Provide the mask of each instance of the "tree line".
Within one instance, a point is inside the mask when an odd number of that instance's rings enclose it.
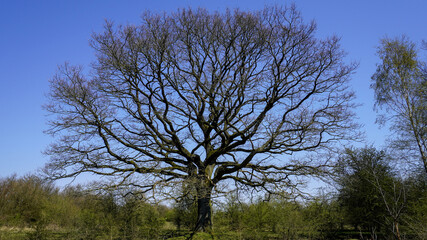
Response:
[[[390,165],[391,155],[371,147],[348,149],[341,154],[335,170],[333,187],[337,190],[318,195],[310,199],[296,200],[295,196],[282,197],[278,196],[256,195],[250,202],[247,195],[240,195],[237,191],[214,202],[212,221],[212,235],[195,235],[194,239],[283,239],[423,239],[427,237],[427,178],[422,170],[408,176],[402,176]],[[70,186],[60,190],[50,182],[33,175],[19,178],[14,176],[1,179],[0,204],[0,239],[170,239],[185,239],[192,236],[197,217],[197,199],[195,193],[171,202],[167,205],[156,204],[147,200],[142,193],[135,191],[93,191],[93,187]],[[21,229],[15,233],[13,229]]]

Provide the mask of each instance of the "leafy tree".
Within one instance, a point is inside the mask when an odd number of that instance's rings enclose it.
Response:
[[[220,209],[223,211],[218,211],[216,215],[218,219],[216,221],[216,225],[222,225],[226,227],[227,231],[231,231],[240,233],[243,227],[243,209],[245,206],[245,204],[241,202],[238,192],[234,192],[226,196],[225,202],[221,204],[222,208]]]
[[[180,197],[176,199],[174,207],[174,213],[173,220],[179,231],[183,227],[189,229],[194,228],[194,224],[196,223],[197,215],[197,206],[196,201],[197,201],[194,187],[191,185],[185,184],[181,186],[181,192]]]
[[[371,175],[371,169],[379,173],[383,176],[387,176],[389,170],[384,163],[384,153],[371,148],[372,149],[356,150],[347,149],[344,156],[339,160],[339,176],[338,180],[339,190],[339,200],[346,209],[349,222],[355,226],[359,225],[364,228],[377,229],[377,230],[382,226],[380,224],[385,213],[385,209],[381,197],[373,184],[373,179]]]
[[[243,209],[244,213],[243,220],[245,223],[246,227],[250,230],[251,234],[255,234],[255,233],[264,231],[272,226],[270,220],[272,215],[272,211],[271,204],[268,203],[270,202],[262,201],[261,199],[249,205],[248,205],[244,208]]]
[[[409,152],[417,153],[416,156],[421,159],[427,174],[427,144],[426,140],[427,134],[427,75],[426,62],[419,60],[417,46],[405,37],[392,39],[386,38],[382,40],[378,49],[378,55],[381,61],[377,66],[377,70],[372,77],[373,83],[371,86],[375,91],[376,105],[379,109],[383,107],[387,112],[378,119],[383,123],[387,120],[392,120],[391,128],[395,133],[395,138],[392,145],[394,148],[406,150],[406,155]]]
[[[344,64],[344,54],[336,37],[319,40],[314,35],[316,27],[314,23],[305,24],[294,6],[287,8],[274,7],[255,12],[229,11],[222,13],[209,13],[205,10],[183,10],[170,14],[157,14],[145,13],[139,26],[130,25],[115,27],[110,23],[106,24],[104,33],[95,34],[91,43],[96,52],[97,60],[93,65],[92,75],[86,74],[81,67],[64,65],[51,80],[49,101],[45,109],[53,115],[49,123],[51,127],[47,132],[58,138],[45,152],[51,157],[45,171],[54,179],[74,176],[87,172],[114,178],[117,185],[132,183],[147,192],[167,193],[182,180],[192,184],[196,192],[198,215],[194,230],[209,230],[211,226],[211,199],[221,182],[234,181],[238,184],[273,192],[280,188],[291,186],[292,175],[319,174],[325,163],[290,160],[285,157],[298,152],[328,149],[335,141],[353,138],[352,133],[356,126],[353,122],[353,92],[348,89],[348,79],[357,66]]]
[[[124,202],[120,209],[118,219],[119,217],[120,233],[121,239],[131,240],[136,239],[141,235],[141,223],[143,222],[142,215],[140,211],[141,207],[140,206],[145,203],[143,202],[144,201],[133,195],[128,195],[124,198]]]
[[[101,199],[93,195],[89,195],[83,198],[80,206],[81,210],[79,216],[76,228],[77,230],[77,236],[83,239],[94,240],[98,237],[105,237],[105,235],[109,233],[109,229],[110,225],[109,221],[111,217],[109,213],[103,209],[103,204]]]
[[[280,239],[318,239],[318,225],[316,220],[318,216],[316,215],[307,214],[308,211],[302,205],[298,203],[292,202],[291,202],[284,199],[280,200],[276,200],[271,203],[273,207],[271,214],[272,216],[270,224],[274,227],[273,231],[277,233],[280,237]]]
[[[421,168],[419,171],[414,173],[405,181],[408,188],[408,213],[404,217],[405,227],[407,227],[409,232],[411,232],[420,239],[427,239],[427,176]]]
[[[355,226],[359,227],[363,230],[369,230],[374,237],[378,233],[384,234],[386,230],[393,233],[397,239],[402,239],[399,228],[401,220],[407,206],[407,194],[408,190],[404,185],[402,180],[396,176],[389,165],[391,157],[383,151],[379,151],[371,147],[357,149],[346,149],[345,153],[340,160],[338,167],[339,202],[343,205],[346,210],[348,221]]]
[[[0,180],[0,210],[1,215],[0,220],[2,220],[0,224],[20,226],[25,226],[36,227],[39,223],[44,225],[48,218],[47,213],[48,203],[51,197],[59,191],[52,183],[34,175],[28,175],[18,179],[15,174],[13,176]]]
[[[343,229],[345,215],[343,211],[343,208],[339,205],[340,203],[334,199],[327,199],[325,195],[308,202],[302,212],[305,214],[305,218],[301,225],[307,233],[316,239],[340,239],[340,233],[342,233]]]
[[[124,205],[119,207],[118,215],[118,219],[116,219],[116,224],[120,226],[121,235],[120,239],[158,239],[162,232],[161,230],[165,223],[165,216],[159,210],[161,206],[152,205],[144,201],[144,200],[132,197],[126,197]]]

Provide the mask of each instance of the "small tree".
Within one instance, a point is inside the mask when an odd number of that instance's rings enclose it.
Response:
[[[193,185],[185,184],[181,186],[181,192],[179,198],[175,199],[174,210],[174,221],[179,231],[183,227],[187,229],[193,229],[196,222],[197,216],[197,202],[195,190]]]
[[[291,186],[291,175],[319,174],[326,163],[288,160],[285,156],[298,152],[327,149],[336,141],[350,138],[355,126],[352,121],[353,93],[348,90],[348,80],[356,66],[343,63],[344,54],[336,37],[320,40],[314,37],[315,23],[305,24],[295,7],[285,8],[276,7],[254,12],[229,11],[211,14],[204,10],[183,10],[170,14],[144,14],[141,25],[115,26],[107,22],[104,33],[94,35],[92,44],[97,56],[92,75],[86,76],[81,67],[64,66],[51,81],[50,102],[45,109],[54,115],[47,132],[59,138],[45,152],[52,157],[45,170],[53,179],[71,177],[86,172],[118,178],[117,184],[130,182],[147,192],[170,192],[170,187],[185,181],[192,184],[196,192],[198,215],[195,230],[209,230],[211,225],[211,198],[220,182],[234,181],[239,184],[274,192],[279,188]]]

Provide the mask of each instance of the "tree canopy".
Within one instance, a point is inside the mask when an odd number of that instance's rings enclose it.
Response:
[[[139,186],[143,191],[157,193],[171,191],[170,187],[185,182],[194,187],[198,201],[198,220],[195,230],[204,230],[211,225],[211,196],[220,182],[229,181],[271,192],[276,192],[292,185],[290,175],[316,174],[325,163],[291,160],[290,155],[299,152],[327,149],[340,140],[352,139],[357,126],[353,121],[354,94],[348,87],[348,81],[357,65],[344,63],[345,53],[341,50],[338,38],[317,39],[315,35],[316,23],[305,24],[294,6],[285,8],[274,7],[255,12],[231,11],[210,13],[203,9],[188,9],[169,14],[144,13],[140,25],[115,26],[107,22],[104,33],[94,34],[91,44],[98,58],[87,75],[82,67],[65,64],[52,79],[46,110],[51,114],[49,133],[56,137],[56,141],[45,151],[51,158],[45,169],[52,178],[72,177],[85,172],[114,177],[117,185],[125,183]]]

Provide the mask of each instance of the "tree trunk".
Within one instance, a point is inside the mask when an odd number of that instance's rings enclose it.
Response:
[[[212,227],[212,216],[211,195],[213,186],[211,185],[210,181],[203,177],[200,181],[197,187],[197,207],[198,211],[197,222],[194,231],[196,232],[201,231],[206,232],[210,232]]]
[[[398,240],[402,240],[401,239],[399,228],[398,223],[396,220],[394,223],[395,226],[396,236]]]
[[[198,199],[198,214],[197,221],[195,229],[195,231],[199,231],[208,232],[211,230],[212,224],[212,219],[211,221],[212,214],[211,201],[210,197],[203,197],[205,198]]]

